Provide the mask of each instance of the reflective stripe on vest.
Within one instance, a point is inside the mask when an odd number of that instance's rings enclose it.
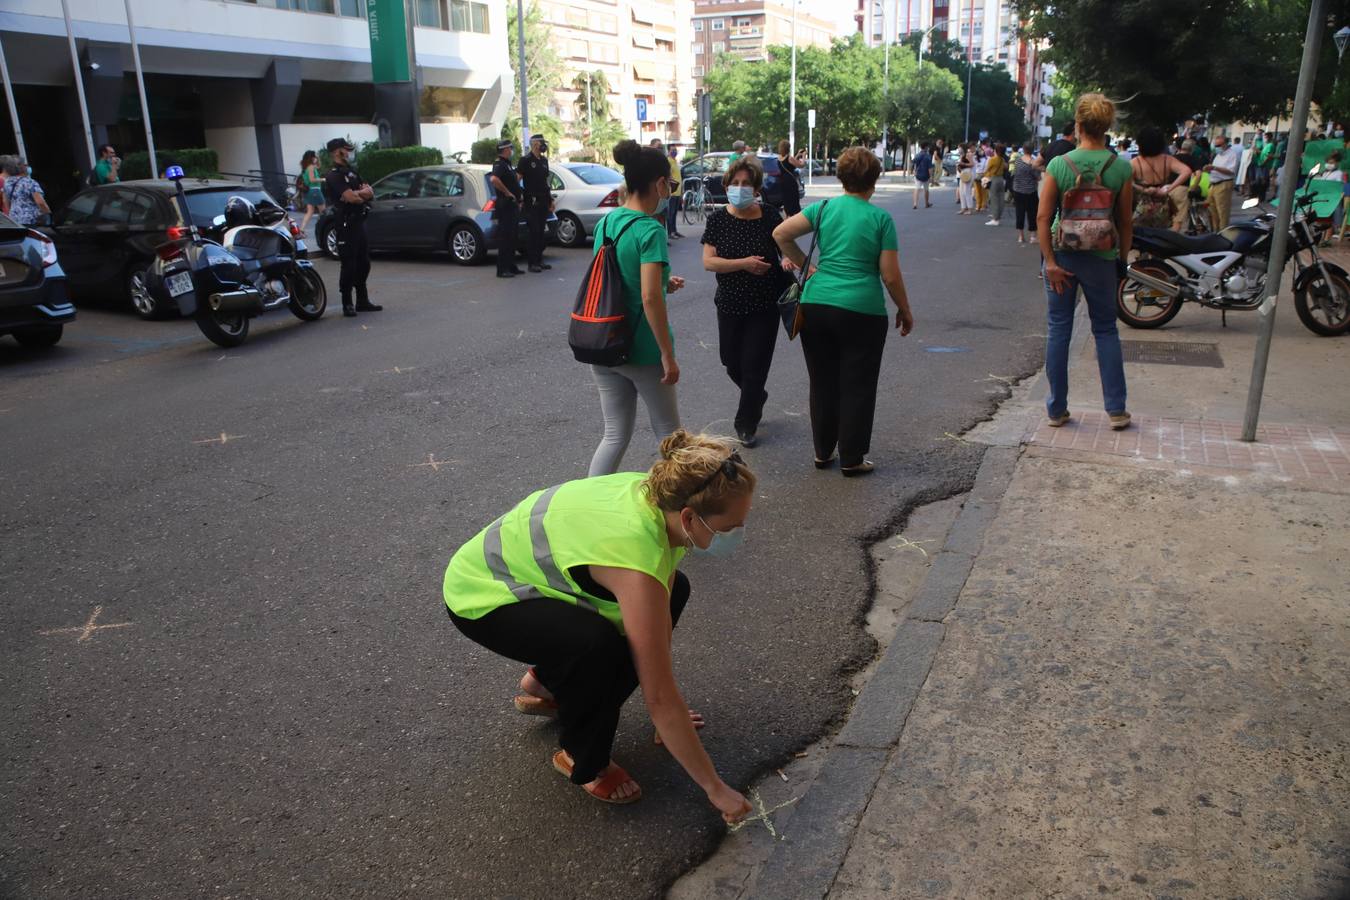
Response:
[[[543,522],[549,506],[561,485],[550,488],[539,495],[531,509],[528,527],[532,554],[550,589],[573,599],[580,607],[597,612],[593,603],[572,587],[554,560]],[[502,535],[503,518],[499,518],[485,531],[483,544],[485,562],[491,574],[519,599],[541,599],[546,596],[532,585],[519,582],[512,574],[503,556]]]

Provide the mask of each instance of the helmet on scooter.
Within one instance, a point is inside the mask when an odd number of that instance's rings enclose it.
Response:
[[[224,213],[226,227],[231,228],[253,224],[256,211],[252,202],[245,198],[237,195],[229,198],[226,203]]]
[[[276,225],[286,219],[286,210],[269,197],[259,199],[255,209],[257,223],[269,227]]]

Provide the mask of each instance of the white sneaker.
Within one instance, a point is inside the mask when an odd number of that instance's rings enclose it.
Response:
[[[991,219],[983,223],[987,226],[998,226],[1000,223],[992,219]]]

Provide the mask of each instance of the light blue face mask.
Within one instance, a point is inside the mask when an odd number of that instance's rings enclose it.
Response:
[[[657,206],[652,215],[660,215],[665,213],[669,204],[669,196],[660,198]]]
[[[695,554],[722,558],[730,556],[741,546],[745,537],[745,526],[738,527],[725,532],[719,532],[709,526],[702,516],[697,516],[712,535],[712,540],[707,548],[701,548],[692,539],[686,530],[685,535],[690,547]]]
[[[728,202],[737,209],[746,209],[755,202],[754,189],[748,186],[741,186],[731,186],[727,188],[727,194]]]

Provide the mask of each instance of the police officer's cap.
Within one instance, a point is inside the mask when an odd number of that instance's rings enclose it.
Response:
[[[508,140],[503,140],[498,143],[497,148],[499,152],[502,150],[510,148],[513,146],[512,141]]]
[[[353,145],[343,137],[337,137],[327,141],[326,148],[330,153],[338,149],[354,150]]]
[[[544,142],[545,138],[543,134],[537,133],[530,136],[530,142]]]

